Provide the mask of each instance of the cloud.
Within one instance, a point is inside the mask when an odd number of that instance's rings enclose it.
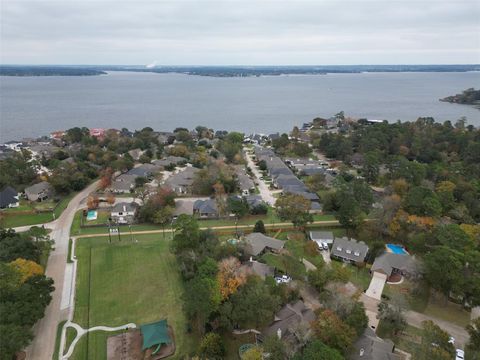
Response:
[[[394,63],[480,63],[480,2],[461,0],[453,1],[429,0],[418,1],[396,0],[266,1],[104,1],[43,1],[8,0],[3,2],[0,12],[1,22],[1,63],[128,64],[145,64],[156,58],[159,64],[363,64]]]

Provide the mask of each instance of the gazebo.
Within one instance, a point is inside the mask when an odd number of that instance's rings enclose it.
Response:
[[[156,348],[153,352],[152,355],[156,354],[160,349],[162,345],[168,345],[172,343],[172,340],[169,334],[168,324],[166,318],[157,322],[146,324],[141,326],[141,331],[143,338],[142,352],[143,351],[150,348],[156,346]]]

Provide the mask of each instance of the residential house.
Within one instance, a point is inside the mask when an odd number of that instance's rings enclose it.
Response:
[[[250,274],[258,276],[265,281],[266,277],[273,277],[275,273],[275,268],[266,264],[256,261],[251,258],[250,259],[250,260],[242,265],[242,268],[247,272],[245,273]]]
[[[143,177],[148,179],[152,178],[154,173],[158,172],[159,168],[159,167],[152,164],[143,164],[141,165],[136,167],[129,170],[126,174],[138,177]]]
[[[177,198],[176,200],[175,198],[175,203],[174,218],[175,218],[182,214],[189,215],[193,215],[193,207],[195,201],[197,201],[190,198]]]
[[[49,143],[39,143],[29,147],[29,149],[34,157],[40,158],[44,157],[48,159],[52,158],[55,153],[61,150],[61,148]]]
[[[65,131],[61,130],[62,131],[55,131],[50,133],[50,138],[56,140],[62,140],[63,136],[65,135]]]
[[[111,213],[111,217],[112,221],[118,224],[130,224],[134,222],[135,216],[138,208],[138,204],[134,202],[129,203],[125,202],[122,202],[115,205],[112,209]]]
[[[135,185],[135,180],[138,176],[134,175],[122,174],[115,178],[110,187],[110,191],[114,193],[129,193],[134,189]]]
[[[331,251],[331,257],[347,262],[356,263],[364,262],[366,256],[368,252],[368,246],[362,241],[358,242],[354,239],[350,239],[343,237],[341,238],[336,238],[333,243]]]
[[[328,231],[309,231],[309,236],[312,241],[316,242],[319,247],[322,248],[322,243],[326,243],[329,245],[333,244],[334,238],[334,236],[332,232]]]
[[[143,153],[143,151],[139,148],[128,151],[128,153],[132,158],[133,160],[138,161]]]
[[[254,256],[258,256],[266,251],[279,252],[284,246],[284,241],[272,238],[265,235],[261,233],[251,233],[245,237],[245,251],[247,255]]]
[[[250,210],[254,209],[254,208],[265,204],[265,203],[262,198],[261,195],[257,195],[253,194],[252,195],[248,195],[244,196],[243,197],[247,203]]]
[[[196,200],[193,204],[193,213],[194,215],[198,215],[200,219],[213,218],[218,218],[219,214],[218,213],[218,208],[215,200],[213,199],[208,199],[204,200]]]
[[[53,190],[51,186],[48,182],[44,181],[39,183],[38,183],[26,188],[25,189],[25,195],[29,201],[42,201],[46,200],[52,196],[53,192]]]
[[[419,262],[414,258],[407,254],[398,254],[386,252],[376,258],[370,270],[373,273],[377,272],[386,275],[388,281],[390,281],[395,275],[399,274],[399,275],[412,278],[413,277],[418,277],[421,273],[421,268]]]
[[[10,149],[16,151],[20,151],[22,149],[23,145],[23,143],[19,141],[15,141],[11,140],[13,141],[9,141],[3,144]]]
[[[253,181],[250,177],[246,172],[245,168],[242,166],[236,166],[235,169],[237,177],[239,187],[242,194],[243,195],[248,195],[255,190],[255,185]]]
[[[191,193],[191,188],[195,178],[195,176],[199,170],[198,168],[187,166],[186,168],[176,173],[171,176],[165,181],[165,185],[171,189],[178,194],[184,194]]]
[[[89,132],[90,136],[100,139],[103,139],[105,136],[105,132],[106,130],[102,128],[92,128],[88,130],[90,131]]]
[[[157,166],[164,167],[174,165],[183,164],[187,163],[187,159],[183,157],[173,156],[167,156],[166,158],[155,160],[152,161],[153,164]]]
[[[354,344],[352,352],[349,357],[349,360],[400,360],[404,358],[400,354],[394,353],[395,349],[395,344],[389,339],[386,340],[379,338],[371,328],[366,328],[364,332],[357,340]]]
[[[13,188],[9,186],[6,187],[0,191],[0,209],[9,208],[14,208],[19,206],[19,195],[17,191]]]
[[[303,301],[299,300],[292,304],[287,304],[283,307],[275,314],[274,321],[266,328],[261,332],[264,337],[276,336],[284,342],[290,350],[294,351],[303,345],[299,343],[297,336],[295,334],[296,329],[301,328],[306,331],[307,338],[311,330],[311,324],[316,318],[314,313],[311,309],[307,307]]]

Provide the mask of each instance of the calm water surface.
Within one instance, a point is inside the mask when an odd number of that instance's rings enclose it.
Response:
[[[221,78],[168,74],[114,72],[104,76],[72,77],[0,77],[0,141],[47,135],[50,131],[77,126],[138,129],[147,126],[160,130],[171,130],[179,126],[192,128],[200,124],[217,129],[235,130],[267,133],[287,131],[294,126],[319,116],[328,117],[342,110],[349,116],[379,119],[410,121],[420,116],[433,116],[437,121],[454,120],[466,115],[469,124],[480,125],[480,111],[469,106],[438,102],[439,98],[458,93],[469,87],[480,87],[480,73],[383,73],[337,74],[310,76],[286,76],[235,78]]]

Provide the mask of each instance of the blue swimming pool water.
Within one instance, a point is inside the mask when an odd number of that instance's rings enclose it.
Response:
[[[404,255],[407,254],[407,253],[403,247],[399,245],[392,244],[388,244],[386,245],[393,253],[398,254]]]
[[[97,217],[97,212],[94,210],[89,210],[87,213],[87,220],[95,220]]]

